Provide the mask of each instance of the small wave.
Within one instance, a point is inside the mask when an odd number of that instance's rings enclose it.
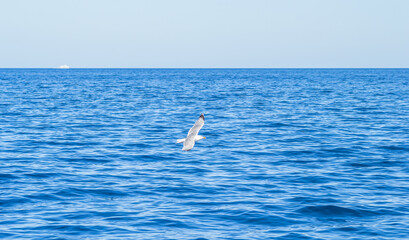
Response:
[[[294,233],[288,233],[290,234],[286,234],[282,236],[276,238],[274,239],[281,240],[293,240],[297,239],[298,240],[298,239],[303,240],[319,240],[316,238],[309,237],[307,236],[302,234]]]
[[[36,200],[52,200],[57,201],[62,199],[52,194],[36,194],[34,195],[27,195],[26,198]]]
[[[21,198],[12,198],[0,200],[0,206],[5,207],[11,207],[11,206],[23,204],[30,203],[33,201],[29,199],[24,197],[19,197]]]
[[[235,216],[226,216],[225,219],[228,220],[233,220],[233,221],[245,224],[255,224],[259,225],[278,226],[286,226],[294,224],[299,222],[282,217],[273,215],[267,215],[264,213],[245,213]]]
[[[380,214],[372,211],[371,211],[359,209],[355,209],[343,207],[341,207],[334,205],[323,205],[319,206],[312,206],[304,207],[298,210],[299,213],[305,214],[310,216],[321,217],[366,217],[379,215]]]
[[[320,176],[306,176],[304,177],[299,177],[288,181],[298,183],[327,183],[333,181],[333,179],[328,177]]]
[[[0,238],[8,238],[13,236],[16,234],[2,232],[0,234]]]
[[[55,194],[60,196],[71,197],[82,197],[87,194],[92,195],[114,197],[126,196],[129,194],[122,191],[110,189],[105,189],[99,188],[95,189],[85,188],[78,188],[70,187],[72,188],[67,188],[59,191]]]
[[[134,226],[139,226],[143,225],[144,226],[151,225],[156,226],[160,226],[180,228],[184,228],[189,229],[196,228],[194,225],[183,222],[178,220],[166,218],[155,218],[147,221],[142,222],[137,224],[134,224]]]
[[[309,197],[294,197],[289,199],[286,201],[295,202],[300,204],[304,204],[317,203],[334,203],[339,202],[338,200],[331,198],[327,198]]]
[[[316,155],[317,153],[316,151],[306,150],[288,150],[284,151],[281,151],[281,154],[285,156],[294,156],[311,155]]]
[[[23,174],[28,177],[39,178],[48,178],[59,175],[59,176],[63,174],[59,174],[50,172],[46,173],[42,173],[38,172],[39,173],[31,173]]]
[[[70,234],[71,235],[94,234],[104,234],[110,232],[118,232],[127,233],[130,231],[122,228],[111,227],[98,225],[90,225],[68,224],[48,224],[50,225],[45,225],[29,228],[26,229],[29,230],[36,230],[55,231],[66,232]]]
[[[61,160],[71,162],[88,163],[107,163],[112,161],[111,159],[107,159],[106,156],[102,156],[100,157],[96,156],[92,157],[82,156],[81,157],[65,158],[58,158]]]
[[[409,152],[409,146],[404,146],[400,145],[402,146],[394,145],[388,145],[390,146],[385,146],[379,147],[382,149],[392,151],[400,151]]]
[[[254,211],[230,210],[213,210],[203,212],[212,216],[216,218],[222,219],[226,221],[230,221],[242,224],[262,225],[275,226],[287,226],[295,224],[300,223],[300,221],[298,221],[279,216],[269,214],[265,212]]]
[[[99,195],[113,197],[125,196],[129,195],[128,193],[121,191],[109,189],[78,189],[76,190],[84,193],[87,194],[95,195]]]
[[[339,148],[325,148],[321,149],[321,151],[330,153],[339,154],[350,154],[355,152],[355,150],[350,148],[343,148],[337,147]]]
[[[11,174],[0,174],[0,180],[8,180],[17,179],[20,178],[16,176]]]

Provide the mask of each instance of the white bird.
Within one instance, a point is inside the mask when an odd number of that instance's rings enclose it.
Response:
[[[189,130],[187,137],[183,139],[179,139],[175,142],[178,143],[183,143],[183,147],[182,150],[187,151],[191,150],[194,146],[196,141],[198,141],[202,139],[204,139],[206,138],[198,134],[198,133],[203,126],[204,124],[204,114],[202,113],[199,118],[195,123],[193,127]]]

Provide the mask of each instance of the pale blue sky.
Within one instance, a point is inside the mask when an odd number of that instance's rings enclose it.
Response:
[[[261,0],[109,0],[5,0],[0,2],[0,67],[54,67],[65,64],[76,67],[255,67],[409,67],[409,1],[405,0]]]

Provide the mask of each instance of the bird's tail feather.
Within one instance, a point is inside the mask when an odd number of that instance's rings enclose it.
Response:
[[[176,143],[183,143],[185,140],[185,138],[181,139],[177,139]]]

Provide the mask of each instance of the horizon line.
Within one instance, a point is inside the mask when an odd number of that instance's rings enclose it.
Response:
[[[0,67],[0,69],[56,69],[60,70],[81,69],[409,69],[409,67],[71,67],[67,68],[51,67]]]

